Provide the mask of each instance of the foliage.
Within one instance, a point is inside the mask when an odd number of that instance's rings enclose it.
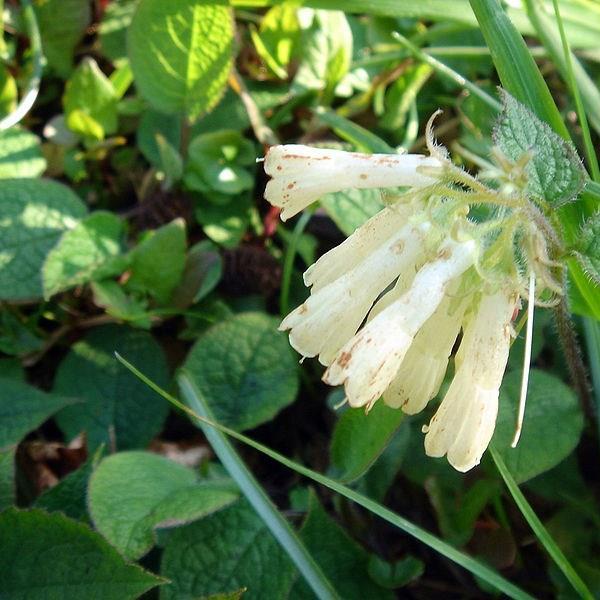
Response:
[[[593,2],[538,0],[501,4],[498,0],[340,1],[191,0],[36,0],[0,3],[0,370],[0,597],[21,598],[361,598],[434,597],[437,588],[467,597],[504,593],[513,597],[591,597],[600,595],[598,492],[595,475],[600,381],[600,218],[597,174],[600,10]],[[528,400],[521,442],[511,449],[522,375],[523,335],[520,322],[503,386],[492,452],[467,476],[424,454],[421,430],[438,404],[413,417],[379,403],[369,412],[343,407],[340,389],[327,394],[316,359],[301,365],[285,334],[277,331],[281,313],[306,299],[301,272],[387,205],[395,190],[350,189],[323,195],[315,210],[284,224],[263,198],[266,179],[260,160],[272,143],[298,143],[370,153],[426,153],[425,125],[438,106],[445,110],[434,130],[457,164],[485,178],[499,161],[510,169],[509,186],[526,180],[528,193],[566,242],[553,259],[567,263],[565,312],[575,320],[553,326],[549,308],[536,312]],[[117,352],[162,390],[151,389],[115,358]],[[170,406],[161,390],[175,391],[178,380],[186,403]],[[560,343],[579,336],[586,342],[586,353]],[[192,413],[224,425],[218,431]],[[582,110],[588,111],[592,131],[587,135]],[[224,433],[250,446],[229,444]]]

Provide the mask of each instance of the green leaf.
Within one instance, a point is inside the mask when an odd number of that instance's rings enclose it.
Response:
[[[302,58],[292,85],[292,92],[301,93],[311,90],[321,91],[325,101],[333,97],[336,86],[349,71],[352,57],[353,45],[352,33],[345,14],[340,11],[333,11],[317,10],[312,12],[312,21],[303,33],[301,44]]]
[[[253,28],[250,29],[251,38],[258,54],[275,75],[281,79],[287,79],[287,68],[300,40],[300,32],[296,6],[283,4],[272,8],[262,18],[259,31]]]
[[[121,255],[121,242],[124,232],[124,223],[116,214],[104,211],[97,211],[85,218],[72,229],[64,233],[56,245],[49,253],[43,265],[42,274],[45,299],[61,291],[82,284],[119,274],[125,269],[126,261]]]
[[[43,392],[25,383],[14,379],[0,378],[0,449],[17,444],[25,435],[40,425],[58,411],[68,405],[74,403],[73,399]]]
[[[89,480],[100,459],[103,448],[99,448],[89,459],[77,469],[63,477],[57,484],[43,492],[36,500],[33,506],[48,512],[62,512],[68,517],[78,520],[87,521],[88,510],[87,506],[88,486]]]
[[[600,285],[600,213],[599,211],[585,221],[581,227],[580,234],[576,239],[575,246],[575,254],[583,269],[590,278],[595,282],[596,286]]]
[[[183,172],[183,159],[178,151],[165,137],[160,134],[156,134],[156,140],[160,158],[160,168],[164,174],[164,181],[163,185],[165,189],[169,189],[182,178]]]
[[[505,91],[501,91],[503,107],[495,126],[493,134],[494,142],[507,157],[516,162],[526,154],[531,155],[526,167],[528,178],[527,192],[536,198],[545,200],[554,207],[574,200],[583,187],[585,180],[585,173],[574,146],[555,133],[548,124],[540,120],[535,114]]]
[[[2,311],[0,314],[0,351],[13,356],[20,356],[32,353],[40,349],[44,342],[34,333],[35,327],[33,323],[29,325],[28,321],[18,317],[10,311]]]
[[[512,372],[505,377],[501,390],[499,413],[492,444],[504,461],[508,469],[517,482],[521,483],[552,468],[569,455],[578,444],[583,427],[583,417],[578,400],[573,391],[556,377],[535,369],[531,369],[525,417],[522,435],[516,448],[509,448],[514,432],[520,388],[521,372]]]
[[[364,410],[348,408],[340,417],[335,426],[331,442],[330,455],[334,472],[338,479],[344,482],[351,482],[363,475],[383,452],[403,420],[403,411],[386,406],[383,402],[379,400],[367,415]]]
[[[155,543],[155,529],[183,525],[219,510],[235,501],[239,495],[229,480],[199,482],[198,477],[194,471],[156,454],[144,452],[120,452],[103,460],[92,476],[89,489],[89,507],[96,529],[128,559],[137,559],[147,553]]]
[[[104,55],[114,63],[119,63],[127,58],[127,30],[131,23],[133,16],[138,4],[138,0],[120,0],[117,2],[111,2],[107,5],[102,17],[99,27],[99,34],[101,47]]]
[[[331,127],[335,132],[339,136],[350,143],[359,151],[369,153],[383,153],[394,154],[396,150],[370,131],[331,110],[328,110],[323,107],[316,107],[315,112],[318,119]]]
[[[10,179],[4,180],[0,186],[0,299],[9,300],[34,299],[42,296],[42,266],[47,254],[56,243],[63,232],[74,227],[79,219],[85,216],[86,208],[76,194],[64,185],[48,180]]]
[[[311,493],[309,499],[309,506],[308,515],[300,531],[301,538],[324,572],[335,584],[342,598],[350,600],[363,600],[390,599],[394,597],[392,593],[378,586],[369,576],[367,571],[369,560],[368,552],[351,538],[327,513],[319,503],[315,494]],[[305,582],[300,582],[295,586],[294,591],[303,597],[308,593]]]
[[[149,333],[120,326],[111,325],[98,328],[74,345],[59,366],[56,375],[54,388],[55,392],[81,399],[83,403],[67,408],[57,415],[56,420],[67,437],[71,439],[84,430],[87,435],[88,448],[93,451],[101,444],[122,449],[145,447],[160,430],[169,409],[164,400],[152,393],[115,360],[113,352],[117,351],[124,356],[136,357],[154,377],[166,384],[168,375],[165,358],[161,348]]]
[[[13,600],[64,600],[70,598],[84,598],[88,600],[133,600],[162,582],[159,578],[135,565],[128,565],[118,553],[98,534],[85,525],[58,513],[48,514],[40,510],[21,511],[16,509],[10,509],[0,514],[0,535],[3,547],[0,557],[0,588],[4,596]]]
[[[179,218],[156,230],[148,233],[147,237],[131,252],[130,259],[131,276],[127,285],[132,289],[148,292],[162,303],[168,302],[171,294],[181,279],[185,266],[186,235],[184,219]]]
[[[100,282],[92,282],[91,287],[93,292],[95,304],[100,307],[105,308],[107,313],[121,320],[131,322],[133,326],[148,329],[151,327],[152,323],[149,312],[147,309],[147,302],[143,299],[139,299],[131,295],[126,294],[121,285],[115,281],[108,280]]]
[[[179,148],[181,143],[181,125],[180,121],[177,117],[152,110],[147,110],[142,114],[136,134],[138,147],[148,162],[159,168],[161,163],[161,158],[157,140],[158,136],[162,136],[173,148]]]
[[[87,27],[91,20],[91,7],[89,3],[78,0],[35,0],[34,5],[41,35],[44,55],[50,67],[62,78],[67,78],[72,70],[74,52],[75,48],[83,36]]]
[[[200,135],[194,138],[190,144],[188,152],[189,157],[186,169],[186,177],[185,182],[190,189],[205,192],[212,190],[225,194],[237,195],[254,187],[254,179],[247,167],[254,164],[256,155],[253,144],[238,132],[233,130],[222,130]]]
[[[85,138],[93,140],[101,140],[117,131],[118,120],[117,109],[117,96],[111,81],[104,74],[92,58],[86,57],[79,65],[66,84],[63,103],[67,126],[74,132]]]
[[[161,589],[161,600],[171,600],[183,598],[199,598],[207,595],[247,588],[243,599],[286,598],[292,585],[295,573],[289,560],[262,521],[245,500],[190,525],[176,529],[169,537],[162,557],[161,574],[172,581]]]
[[[226,204],[218,204],[205,201],[199,204],[195,212],[196,218],[201,225],[205,234],[214,242],[227,248],[234,248],[240,243],[249,225],[251,205],[249,194],[242,194]],[[208,198],[212,197],[209,193]]]
[[[295,358],[285,336],[277,331],[277,320],[261,313],[243,313],[235,316],[210,328],[193,347],[184,365],[219,421],[239,430],[249,429],[272,419],[280,410],[294,401],[298,390],[298,375]]]
[[[0,132],[0,179],[27,177],[38,177],[46,170],[46,161],[41,151],[40,141],[38,137],[31,133],[18,127],[14,127]]]
[[[320,202],[334,222],[345,235],[349,236],[361,225],[377,213],[384,208],[380,191],[373,189],[352,189],[325,195],[321,198]]]
[[[392,589],[404,586],[423,575],[425,571],[425,564],[421,560],[410,555],[398,561],[391,563],[373,555],[369,559],[368,571],[371,578],[383,587]]]
[[[143,97],[157,110],[167,113],[184,113],[191,121],[209,111],[216,105],[224,91],[229,73],[232,67],[234,26],[232,12],[225,2],[214,0],[203,3],[175,0],[166,3],[161,0],[141,0],[128,32],[128,44],[129,56],[137,87]]]
[[[221,278],[223,270],[223,261],[215,246],[208,240],[204,240],[190,248],[187,256],[185,268],[180,283],[173,293],[171,301],[174,306],[184,308],[205,298],[218,284]]]

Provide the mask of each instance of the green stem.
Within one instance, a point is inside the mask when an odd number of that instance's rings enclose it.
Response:
[[[500,455],[494,448],[489,448],[497,468],[519,509],[537,537],[553,560],[571,584],[580,597],[588,600],[592,600],[594,597],[586,585],[574,569],[538,517],[531,506],[526,499],[502,459]]]
[[[32,107],[38,95],[41,81],[42,67],[42,49],[41,38],[35,12],[31,4],[30,0],[22,0],[22,15],[30,41],[30,47],[33,63],[32,74],[26,88],[25,92],[15,110],[0,121],[0,130],[4,130],[14,126],[22,120]]]
[[[302,213],[293,230],[292,235],[287,246],[284,260],[280,298],[280,312],[283,317],[289,312],[289,295],[294,262],[297,251],[297,247],[302,234],[312,215],[312,211],[308,209]]]
[[[340,598],[330,582],[304,546],[293,529],[281,514],[246,466],[224,434],[219,430],[209,426],[201,419],[196,419],[196,423],[202,430],[222,464],[238,485],[252,506],[303,576],[308,584],[319,599],[326,600]],[[206,401],[189,376],[183,372],[178,378],[179,385],[186,402],[196,414],[210,420],[214,418]]]

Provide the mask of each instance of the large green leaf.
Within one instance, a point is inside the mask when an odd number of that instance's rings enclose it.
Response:
[[[192,377],[199,391],[206,399],[217,420],[239,430],[249,429],[270,420],[282,409],[295,399],[298,388],[298,376],[295,358],[284,334],[277,332],[277,321],[267,315],[258,313],[239,314],[211,328],[199,339],[189,354],[184,367]]]
[[[56,243],[64,231],[72,229],[86,213],[86,208],[76,194],[64,185],[48,180],[18,179],[8,179],[2,181],[0,188],[0,299],[9,300],[34,299],[42,296],[42,266],[47,254]]]
[[[81,341],[75,344],[59,366],[56,374],[54,390],[59,393],[81,399],[81,403],[61,411],[57,416],[57,422],[68,438],[72,438],[82,431],[87,433],[88,447],[92,450],[102,444],[123,449],[144,447],[160,430],[168,411],[167,402],[149,390],[117,362],[114,356],[115,350],[124,356],[136,357],[155,378],[166,384],[168,376],[165,358],[161,348],[149,333],[113,325],[95,329]]]
[[[14,447],[4,450],[0,450],[0,510],[3,510],[14,504],[15,498],[15,465],[14,461],[16,448]]]
[[[151,453],[138,451],[117,453],[103,460],[92,476],[89,489],[89,504],[91,516],[98,531],[127,558],[134,559],[142,556],[155,544],[155,529],[183,525],[214,512],[235,501],[239,495],[228,480],[199,482],[195,472],[166,458]]]
[[[232,66],[234,29],[232,13],[226,1],[214,0],[200,3],[187,0],[142,0],[135,14],[128,33],[128,50],[136,85],[143,97],[155,108],[165,113],[183,113],[192,120],[214,108],[223,93]]]
[[[8,600],[67,600],[71,599],[102,600],[123,600],[139,598],[141,594],[161,583],[159,578],[135,565],[127,565],[121,556],[98,534],[85,525],[57,513],[49,514],[39,510],[20,511],[15,509],[10,509],[0,514],[0,537],[2,544],[0,555],[0,595]]]
[[[493,447],[498,451],[515,480],[520,483],[532,478],[555,466],[570,454],[578,444],[583,427],[583,417],[577,397],[572,390],[553,375],[532,368],[530,376],[525,418],[522,435],[516,448],[510,448],[516,422],[517,408],[520,392],[521,372],[509,373],[505,378],[501,389],[500,406],[496,429],[492,442]]]
[[[295,573],[291,563],[263,522],[245,500],[190,525],[177,529],[169,536],[162,559],[161,574],[172,581],[161,589],[161,600],[179,600],[183,598],[195,598],[247,588],[244,599],[287,598],[294,579]]]
[[[115,214],[103,211],[98,211],[85,218],[72,229],[64,233],[57,244],[49,253],[44,263],[42,272],[43,278],[44,296],[48,298],[58,292],[72,287],[118,274],[125,268],[125,258],[120,256],[124,226],[123,221]]]
[[[400,410],[390,408],[380,400],[367,415],[363,409],[346,409],[337,422],[333,433],[330,451],[332,465],[338,478],[344,482],[352,481],[364,474],[385,449],[402,421],[404,413]]]
[[[26,177],[36,177],[42,174],[46,168],[46,161],[43,156],[41,149],[39,138],[33,134],[18,127],[14,127],[0,132],[0,179]]]

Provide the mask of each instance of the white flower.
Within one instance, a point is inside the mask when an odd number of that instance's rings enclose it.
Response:
[[[388,388],[396,376],[403,360],[416,334],[443,301],[448,285],[465,271],[474,263],[476,246],[472,240],[457,242],[450,239],[442,245],[437,258],[420,269],[408,291],[382,311],[342,348],[324,375],[324,381],[332,385],[344,385],[347,399],[351,406],[371,406]]]
[[[286,317],[281,324],[280,330],[291,329],[290,342],[297,351],[307,357],[319,356],[319,361],[328,366],[339,351],[356,332],[379,295],[404,271],[414,269],[414,265],[422,258],[425,246],[424,239],[431,226],[428,222],[413,224],[409,222],[383,241],[381,245],[352,268],[313,292],[305,302]],[[345,262],[340,265],[339,271],[344,267]]]
[[[430,456],[440,457],[447,454],[448,461],[458,470],[464,472],[478,464],[491,439],[494,430],[498,407],[499,390],[508,359],[511,333],[511,319],[517,303],[517,296],[509,289],[495,294],[483,296],[476,313],[467,324],[456,360],[456,374],[438,410],[426,429],[425,444],[426,453]]]
[[[369,409],[380,397],[389,406],[414,415],[439,393],[455,343],[462,329],[463,336],[455,362],[456,372],[448,391],[428,427],[424,428],[426,454],[444,457],[457,469],[464,472],[478,464],[493,435],[498,408],[499,390],[508,359],[512,319],[520,295],[529,298],[527,345],[530,341],[533,306],[544,293],[544,302],[555,302],[562,293],[562,264],[549,259],[561,248],[560,236],[528,195],[524,181],[506,192],[502,186],[492,189],[451,163],[445,150],[435,145],[430,121],[425,134],[431,157],[404,155],[369,155],[291,145],[272,147],[265,160],[265,171],[272,176],[264,195],[271,204],[282,208],[281,216],[285,221],[324,194],[349,188],[414,187],[400,201],[380,211],[338,247],[323,256],[304,273],[304,282],[312,291],[307,301],[284,319],[280,329],[290,329],[290,342],[303,356],[316,357],[328,367],[322,379],[332,385],[343,385],[349,405]],[[487,220],[470,221],[468,215],[472,205],[487,204],[491,209]],[[527,385],[526,375],[523,379],[516,440],[520,431]],[[526,351],[525,372],[530,367]]]
[[[384,403],[393,408],[401,408],[406,414],[415,414],[424,409],[428,402],[437,395],[446,372],[451,352],[460,330],[466,306],[466,301],[457,301],[451,293],[443,301],[438,308],[418,332],[393,382],[383,395]]]
[[[442,163],[436,158],[410,154],[398,155],[372,154],[372,155],[327,149],[320,149],[302,145],[278,145],[270,148],[265,158],[264,165],[265,172],[272,178],[267,184],[264,197],[273,205],[281,208],[281,217],[284,221],[298,213],[324,194],[352,188],[405,187],[423,187],[435,183],[435,179],[419,172],[418,167],[442,167]]]

